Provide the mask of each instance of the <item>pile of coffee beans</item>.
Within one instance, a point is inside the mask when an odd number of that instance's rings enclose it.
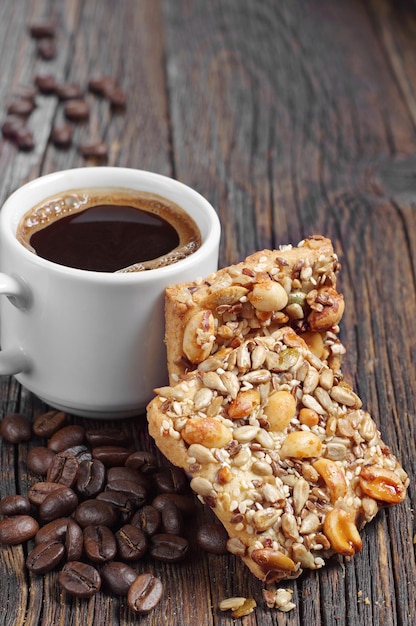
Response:
[[[60,82],[50,71],[37,74],[34,78],[33,85],[19,88],[12,96],[6,110],[7,116],[4,120],[1,127],[3,137],[16,145],[19,150],[28,151],[32,150],[35,145],[33,134],[27,124],[31,114],[37,106],[36,97],[39,94],[57,97],[63,108],[63,113],[67,122],[55,124],[51,132],[50,139],[55,146],[61,149],[69,149],[72,144],[73,136],[73,123],[88,121],[90,114],[90,107],[84,96],[87,91],[100,98],[104,98],[108,103],[112,112],[124,110],[127,104],[127,99],[125,93],[113,77],[105,75],[92,77],[85,87],[73,82]],[[52,60],[56,54],[56,43],[57,31],[55,23],[47,19],[35,21],[29,25],[30,36],[35,39],[37,55],[46,60]],[[86,158],[92,157],[101,162],[106,160],[108,155],[108,149],[105,141],[83,141],[78,147],[79,153]]]
[[[101,589],[108,593],[126,597],[131,610],[138,613],[147,613],[159,603],[163,593],[163,582],[150,572],[138,572],[135,567],[144,557],[167,563],[181,562],[189,555],[191,534],[194,524],[186,521],[196,513],[196,501],[189,489],[189,482],[184,472],[176,467],[160,464],[155,454],[146,450],[132,449],[127,435],[120,429],[111,427],[89,428],[71,422],[65,413],[52,410],[37,417],[33,423],[24,415],[17,413],[6,415],[0,423],[0,437],[11,444],[29,441],[34,435],[45,439],[45,445],[30,447],[26,459],[26,464],[34,479],[26,495],[10,494],[0,499],[0,542],[14,546],[32,540],[25,565],[32,574],[41,575],[60,567],[58,578],[61,588],[67,593],[80,598],[89,598]],[[210,523],[199,527],[194,537],[200,548],[215,554],[226,554],[227,533],[219,523]]]

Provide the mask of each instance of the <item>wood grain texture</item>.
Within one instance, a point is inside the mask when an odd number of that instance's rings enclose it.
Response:
[[[240,621],[246,626],[413,626],[416,622],[414,521],[416,462],[415,444],[416,282],[416,4],[408,0],[352,0],[348,2],[305,0],[209,0],[121,0],[115,4],[112,0],[4,0],[0,5],[0,111],[18,86],[31,84],[37,72],[49,70],[62,80],[85,84],[92,74],[116,75],[128,95],[127,111],[112,116],[107,103],[88,93],[92,113],[88,123],[75,125],[73,148],[59,151],[49,140],[52,125],[63,118],[62,104],[54,97],[40,96],[29,122],[37,144],[30,153],[18,152],[9,142],[0,141],[0,202],[26,180],[59,169],[95,164],[80,157],[76,146],[86,138],[105,139],[109,147],[108,164],[148,169],[173,176],[196,188],[217,207],[223,226],[220,264],[235,263],[254,250],[297,241],[315,232],[331,237],[342,263],[341,288],[347,301],[341,334],[347,349],[343,371],[374,417],[386,441],[412,477],[407,500],[399,506],[381,513],[363,532],[363,551],[351,560],[336,558],[324,569],[283,584],[294,591],[296,609],[287,614],[267,609],[262,602],[262,586],[233,556],[217,557],[201,553],[194,545],[189,561],[176,567],[148,561],[143,563],[164,580],[166,593],[156,611],[140,618],[140,625],[231,626],[236,620],[218,610],[220,600],[233,594],[256,598],[257,610]],[[138,622],[122,600],[101,594],[88,601],[69,599],[59,590],[56,572],[41,578],[29,575],[23,567],[27,548],[0,546],[0,623],[8,625],[132,625]],[[25,493],[35,478],[27,472],[24,461],[29,445],[12,446],[2,441],[0,452],[0,496],[16,491]],[[26,27],[32,19],[52,15],[58,24],[58,56],[49,63],[38,59]],[[8,377],[0,379],[1,416],[17,410],[34,417],[46,409],[42,403]],[[120,423],[138,445],[152,448],[143,418]],[[210,512],[199,509],[198,520],[211,519]]]

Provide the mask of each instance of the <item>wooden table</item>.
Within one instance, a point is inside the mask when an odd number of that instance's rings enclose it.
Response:
[[[219,600],[236,594],[255,598],[259,607],[240,622],[249,625],[281,624],[312,626],[364,625],[409,626],[416,624],[415,494],[416,218],[416,4],[411,0],[350,0],[344,3],[327,0],[118,0],[3,0],[0,5],[0,107],[4,115],[11,95],[22,85],[33,85],[34,75],[48,70],[60,81],[73,81],[85,86],[90,76],[103,73],[116,77],[127,94],[127,110],[111,114],[107,103],[88,94],[91,110],[89,122],[74,124],[74,145],[68,150],[57,149],[49,140],[52,125],[64,117],[57,97],[40,95],[27,124],[34,132],[35,148],[19,152],[11,142],[0,140],[0,201],[24,182],[51,171],[97,163],[80,155],[77,146],[86,138],[106,140],[109,150],[107,164],[147,169],[178,178],[206,196],[218,210],[223,225],[220,265],[239,261],[254,250],[297,241],[310,234],[321,233],[331,237],[342,264],[340,283],[346,303],[341,336],[347,348],[343,371],[379,425],[385,439],[411,476],[408,499],[400,506],[382,512],[363,532],[363,551],[350,561],[336,557],[328,567],[282,585],[293,590],[296,608],[287,614],[264,607],[261,584],[232,556],[218,557],[195,550],[183,565],[146,564],[164,580],[166,594],[155,612],[139,618],[130,613],[124,601],[100,593],[90,601],[70,600],[59,591],[56,572],[43,577],[30,577],[24,568],[25,553],[22,547],[0,547],[0,623],[5,625],[62,624],[166,624],[170,626],[223,625],[235,623],[229,614],[218,611]],[[28,444],[16,446],[2,442],[0,495],[26,490],[34,479],[24,467]],[[12,380],[1,378],[1,416],[17,410],[33,418],[48,408]],[[57,57],[48,61],[37,58],[35,41],[28,35],[28,22],[50,16],[57,22]],[[139,445],[150,446],[143,417],[121,423]]]

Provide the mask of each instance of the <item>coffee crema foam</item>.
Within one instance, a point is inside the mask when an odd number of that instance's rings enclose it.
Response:
[[[32,236],[65,217],[77,214],[91,208],[104,205],[113,206],[125,206],[132,207],[155,216],[166,222],[175,229],[179,240],[178,245],[164,255],[133,263],[114,271],[116,273],[137,272],[164,267],[175,263],[194,253],[201,246],[202,240],[198,226],[185,210],[175,203],[157,194],[137,190],[114,187],[110,188],[99,188],[71,190],[49,197],[25,213],[21,219],[17,229],[16,237],[21,244],[33,253],[38,254],[30,242]]]

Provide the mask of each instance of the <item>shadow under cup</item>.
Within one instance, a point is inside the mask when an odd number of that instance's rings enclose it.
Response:
[[[17,380],[50,406],[77,415],[100,418],[120,418],[140,414],[153,396],[153,389],[167,383],[165,344],[164,291],[167,286],[203,277],[217,269],[220,237],[220,223],[214,208],[199,193],[178,181],[155,173],[125,168],[91,167],[58,172],[41,177],[21,187],[5,203],[0,214],[0,293],[9,297],[0,297],[0,374],[14,374]],[[16,238],[16,231],[22,216],[44,199],[66,191],[103,188],[121,188],[157,194],[177,204],[193,218],[200,230],[202,242],[198,250],[173,264],[140,272],[112,273],[81,270],[50,262],[29,251]]]

